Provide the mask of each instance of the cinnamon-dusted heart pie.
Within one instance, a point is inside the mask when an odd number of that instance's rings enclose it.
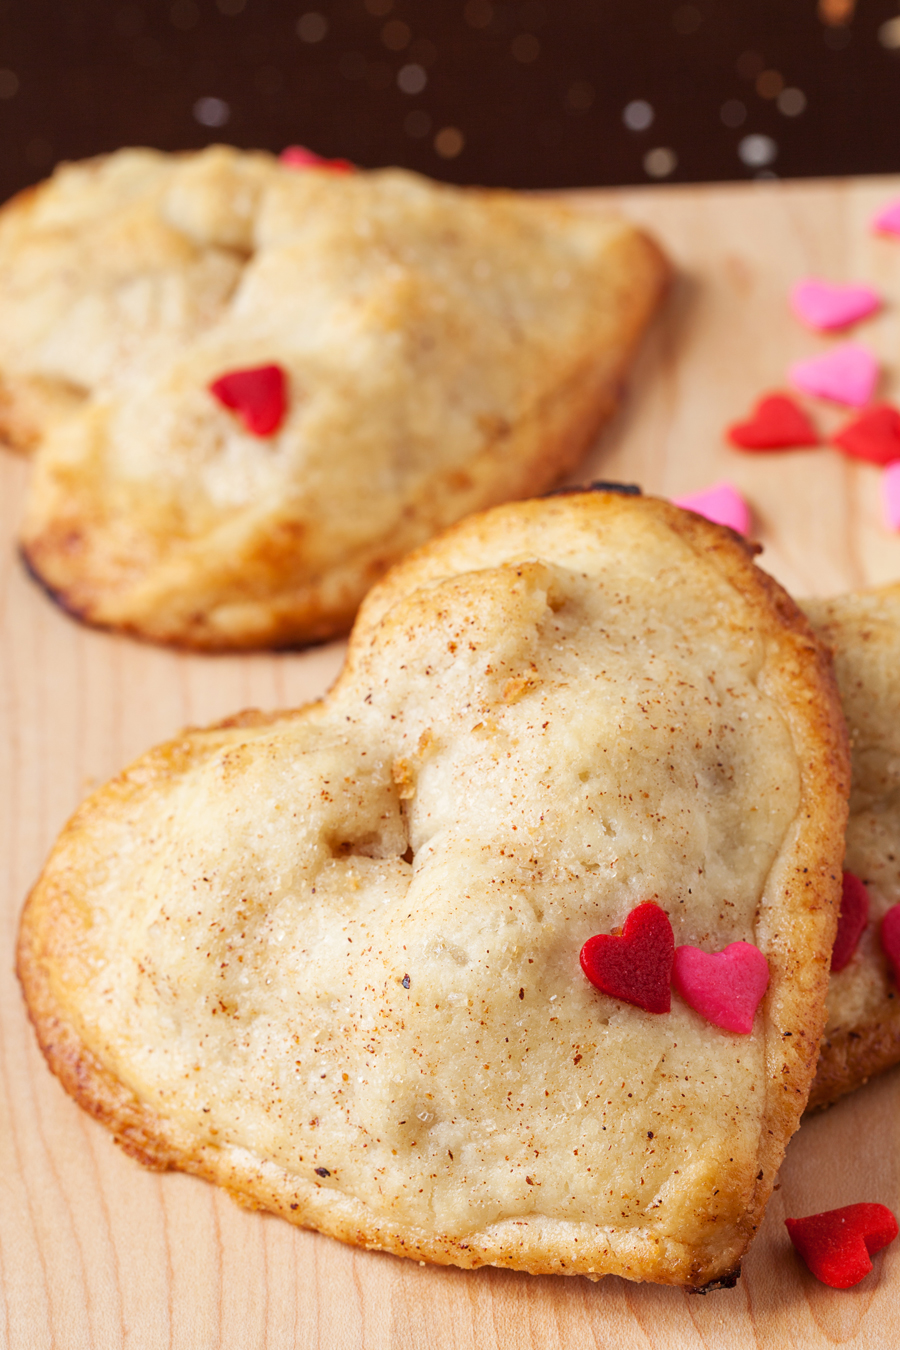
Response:
[[[440,1263],[645,1279],[697,1287],[734,1279],[805,1103],[816,1060],[839,893],[848,771],[839,706],[826,656],[790,599],[755,566],[738,536],[660,501],[597,491],[511,505],[468,519],[394,569],[362,606],[343,674],[326,700],[289,714],[251,715],[182,736],[150,753],[87,801],[65,830],[25,908],[18,970],[44,1054],[69,1091],[143,1163],[186,1170],[221,1183],[238,1199],[350,1242]],[[745,1028],[726,1030],[673,991],[640,1007],[627,986],[604,991],[593,939],[623,933],[658,985],[683,944],[710,954],[746,942],[768,966]]]
[[[900,903],[900,583],[828,599],[802,602],[821,638],[833,649],[835,669],[851,740],[852,786],[844,867],[850,875],[848,904],[852,905],[861,882],[868,905],[855,924],[855,950],[845,949],[829,983],[828,1016],[819,1064],[809,1106],[824,1106],[862,1084],[872,1075],[900,1062],[900,986],[882,944],[882,923],[887,912]]]
[[[668,269],[654,243],[621,220],[521,194],[454,189],[399,170],[335,174],[327,165],[298,169],[267,155],[216,148],[182,157],[133,150],[65,169],[0,214],[0,422],[13,439],[39,442],[21,545],[30,568],[65,608],[88,622],[167,643],[211,650],[294,645],[345,632],[366,589],[399,557],[472,509],[541,491],[576,463],[613,409],[636,343],[664,289]]]

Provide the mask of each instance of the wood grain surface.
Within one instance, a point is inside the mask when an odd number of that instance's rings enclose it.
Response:
[[[150,1174],[119,1152],[105,1132],[78,1110],[47,1071],[30,1032],[12,967],[17,914],[58,830],[84,794],[156,741],[248,706],[278,708],[322,694],[341,665],[341,643],[302,654],[221,658],[183,656],[81,629],[56,609],[24,574],[13,549],[28,465],[5,455],[0,460],[0,661],[0,761],[3,958],[0,968],[0,1345],[17,1350],[106,1348],[201,1350],[553,1350],[557,1347],[678,1350],[682,1347],[884,1347],[895,1343],[900,1304],[900,1242],[875,1259],[875,1271],[856,1289],[840,1293],[817,1284],[794,1257],[782,1219],[860,1200],[880,1200],[900,1212],[900,1074],[889,1074],[803,1126],[790,1147],[779,1185],[737,1288],[701,1297],[649,1286],[437,1268],[354,1250],[267,1216],[243,1212],[210,1186],[183,1176]],[[647,490],[672,497],[729,478],[750,499],[765,566],[797,594],[826,594],[900,576],[900,540],[880,523],[879,471],[824,449],[769,456],[742,455],[725,447],[721,431],[764,391],[783,387],[787,362],[825,349],[836,340],[809,334],[787,314],[786,288],[803,274],[871,282],[884,292],[887,307],[854,334],[879,352],[886,366],[882,393],[900,397],[900,242],[874,238],[866,227],[874,208],[900,189],[900,180],[872,179],[826,183],[636,190],[581,195],[590,204],[614,203],[658,234],[680,269],[671,299],[643,354],[624,407],[580,475],[638,482]],[[818,404],[822,427],[834,428],[841,414]]]

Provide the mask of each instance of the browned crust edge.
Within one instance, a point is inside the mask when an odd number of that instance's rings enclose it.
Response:
[[[896,1003],[893,1014],[852,1029],[842,1028],[823,1038],[817,1070],[808,1102],[808,1111],[821,1110],[862,1086],[872,1077],[896,1066],[900,1061],[900,1009]]]

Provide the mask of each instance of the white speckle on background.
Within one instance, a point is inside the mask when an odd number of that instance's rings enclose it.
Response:
[[[892,50],[900,48],[900,15],[888,20],[881,24],[878,30],[878,41],[887,49]]]
[[[622,118],[624,124],[630,131],[643,131],[651,126],[655,117],[654,109],[646,100],[638,99],[629,102],[623,111]]]
[[[777,156],[778,148],[774,140],[769,136],[758,134],[751,134],[741,140],[738,147],[738,155],[742,162],[749,167],[763,167],[772,163]]]
[[[777,107],[782,114],[792,117],[800,115],[805,109],[807,105],[806,95],[798,88],[790,87],[782,91],[777,100]]]
[[[672,149],[665,147],[658,147],[651,150],[644,156],[643,163],[644,170],[651,178],[663,178],[669,176],[677,166],[677,156]]]
[[[316,11],[309,11],[300,16],[296,25],[296,32],[302,41],[312,44],[322,41],[328,33],[328,21],[324,15]]]
[[[742,126],[746,120],[747,110],[744,103],[736,99],[729,99],[720,108],[720,118],[725,127],[734,128]]]
[[[462,132],[457,127],[445,127],[438,132],[435,138],[434,147],[439,156],[449,159],[457,157],[463,149],[465,144],[465,139]]]
[[[202,125],[212,127],[222,127],[230,120],[231,111],[228,103],[217,97],[203,97],[196,101],[193,108],[193,114],[196,121]]]
[[[427,85],[428,77],[424,68],[416,62],[402,66],[396,78],[398,87],[404,94],[413,95],[421,93]]]

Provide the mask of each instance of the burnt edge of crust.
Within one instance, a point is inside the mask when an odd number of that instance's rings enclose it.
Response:
[[[69,617],[95,628],[101,628],[83,610],[69,602],[64,591],[56,589],[47,581],[32,560],[26,545],[19,543],[17,551],[23,567],[27,575],[52,602],[64,613]]]
[[[734,1288],[740,1279],[742,1271],[741,1264],[739,1263],[731,1271],[701,1286],[688,1288],[686,1292],[698,1295],[704,1295],[722,1290]]]
[[[225,640],[193,640],[190,633],[175,637],[161,637],[143,630],[137,623],[105,623],[95,618],[86,607],[76,605],[70,601],[65,590],[56,588],[47,581],[31,558],[27,546],[20,542],[17,550],[23,568],[28,576],[54,605],[67,617],[96,632],[125,636],[150,647],[168,647],[174,650],[213,657],[268,652],[304,652],[325,645],[340,638],[347,630],[340,625],[306,638],[266,639],[254,640],[244,645],[236,645]],[[202,623],[195,625],[198,631],[202,631]]]
[[[561,486],[542,495],[546,498],[575,495],[593,492],[604,492],[617,494],[625,496],[643,496],[643,490],[640,485],[612,480],[594,480],[585,485]]]

